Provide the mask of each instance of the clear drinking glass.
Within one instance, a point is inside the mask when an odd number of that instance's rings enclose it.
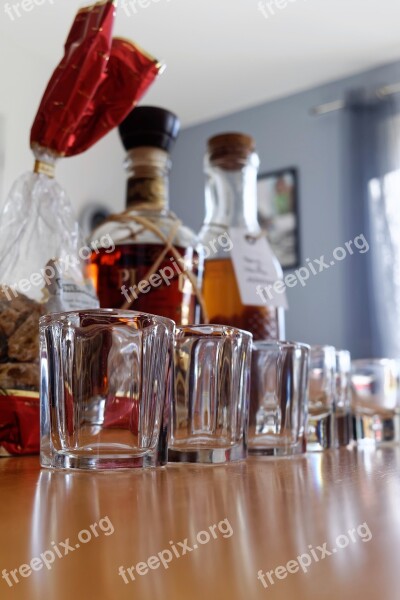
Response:
[[[333,447],[337,444],[335,433],[335,400],[334,393],[336,366],[336,351],[334,347],[330,346],[312,346],[310,356],[310,366],[308,396],[308,410],[309,414],[307,448],[308,451],[322,451]]]
[[[400,442],[400,425],[399,380],[400,374],[399,361],[388,359],[365,359],[352,361],[351,387],[352,391],[352,409],[357,443],[378,444]]]
[[[335,426],[336,442],[339,447],[343,447],[348,445],[353,441],[351,411],[351,357],[350,352],[343,350],[336,350],[335,396]]]
[[[40,321],[41,367],[41,464],[46,467],[88,469],[106,469],[138,467],[153,467],[167,464],[167,435],[172,368],[172,347],[174,323],[167,319],[143,313],[105,309],[53,314],[42,317]]]
[[[299,343],[266,341],[253,343],[251,382],[250,416],[249,421],[249,453],[259,455],[290,456],[306,452],[307,402],[308,369],[310,347]]]
[[[175,369],[171,432],[168,457],[170,462],[225,463],[246,458],[247,454],[247,438],[252,336],[250,333],[222,325],[211,325],[207,326],[190,326],[176,329],[174,347],[174,363]]]

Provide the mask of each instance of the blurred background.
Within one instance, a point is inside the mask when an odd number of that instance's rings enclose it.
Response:
[[[171,208],[188,225],[199,231],[204,217],[204,189],[203,160],[208,136],[225,131],[241,131],[255,136],[261,164],[260,203],[260,216],[272,217],[265,208],[271,189],[279,196],[289,192],[296,226],[296,240],[287,251],[294,270],[324,256],[329,267],[288,291],[287,337],[300,341],[349,348],[355,358],[365,356],[400,356],[400,37],[398,31],[400,4],[394,0],[239,0],[127,0],[120,3],[115,35],[131,38],[167,64],[167,68],[142,102],[170,109],[179,115],[183,128],[173,153],[171,185]],[[81,0],[13,0],[0,6],[0,193],[3,202],[16,176],[31,168],[33,158],[29,149],[29,133],[44,87],[62,55],[62,45]],[[116,213],[124,209],[126,176],[123,167],[124,151],[115,131],[84,155],[61,161],[57,176],[70,196],[78,217],[90,207],[102,207]],[[363,235],[368,244],[369,252],[354,249],[351,255],[345,243]],[[336,248],[345,248],[340,258],[329,264]]]

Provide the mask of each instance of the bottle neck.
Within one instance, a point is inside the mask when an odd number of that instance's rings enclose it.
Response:
[[[260,231],[257,214],[258,210],[257,203],[257,177],[259,162],[257,154],[253,154],[245,159],[231,163],[225,158],[211,161],[206,156],[205,170],[207,179],[206,184],[206,210],[205,225],[216,225],[224,228],[235,227],[242,227],[253,233]]]
[[[151,147],[141,147],[130,150],[125,161],[125,167],[128,174],[126,204],[128,210],[153,211],[168,211],[169,207],[169,174],[171,166],[171,161],[168,153],[160,149]]]

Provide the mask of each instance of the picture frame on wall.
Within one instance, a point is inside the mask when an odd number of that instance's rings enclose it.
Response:
[[[261,227],[265,231],[270,244],[283,269],[290,269],[298,267],[300,263],[299,218],[298,206],[299,192],[298,188],[299,180],[298,170],[292,167],[260,175],[258,179],[258,217]]]

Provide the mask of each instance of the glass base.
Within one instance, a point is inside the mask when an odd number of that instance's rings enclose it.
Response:
[[[336,442],[333,433],[333,420],[334,418],[332,414],[328,414],[319,418],[309,416],[307,443],[307,452],[321,452],[336,447]]]
[[[267,445],[262,445],[261,441],[257,439],[249,443],[248,453],[252,456],[260,456],[283,457],[289,457],[301,455],[306,453],[306,443],[305,439],[299,441],[295,444],[282,444],[278,445],[278,443],[274,446],[270,443]]]
[[[394,412],[389,418],[388,414],[384,416],[377,414],[372,415],[358,414],[353,415],[353,421],[354,435],[357,445],[372,445],[395,444],[400,443],[400,415]]]
[[[225,448],[184,448],[170,447],[168,451],[168,462],[194,463],[201,464],[224,464],[237,461],[244,460],[247,458],[247,449],[245,444],[239,444]]]
[[[290,457],[302,455],[306,455],[306,451],[302,449],[292,448],[281,448],[253,448],[249,449],[249,455],[254,456],[279,457]]]
[[[152,468],[166,466],[166,461],[160,460],[155,452],[139,455],[105,455],[101,456],[97,455],[77,455],[72,452],[64,453],[55,453],[51,456],[42,453],[40,459],[41,466],[46,468],[76,470],[89,470],[93,471],[104,470]]]

